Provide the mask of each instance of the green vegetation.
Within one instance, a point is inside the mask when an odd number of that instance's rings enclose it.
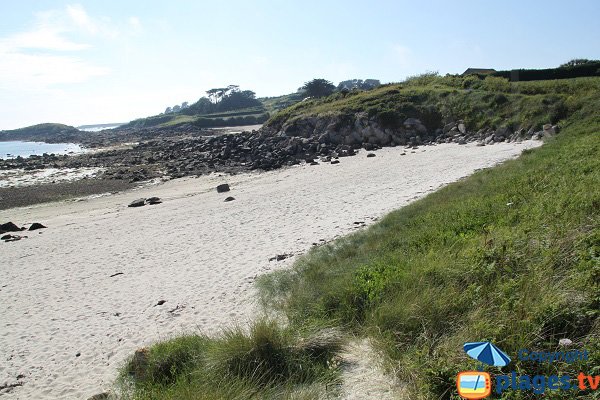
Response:
[[[314,79],[305,83],[301,88],[305,93],[306,96],[310,97],[319,98],[331,95],[336,89],[335,85],[331,82],[327,80],[323,79]]]
[[[391,370],[411,386],[412,398],[451,398],[458,371],[477,368],[477,363],[464,355],[461,344],[468,341],[490,340],[512,355],[522,348],[546,351],[556,349],[560,338],[569,338],[592,354],[590,362],[583,364],[537,364],[521,362],[514,357],[510,368],[530,375],[558,373],[576,375],[582,370],[598,374],[600,365],[600,156],[600,96],[597,87],[599,80],[520,83],[520,89],[557,97],[569,92],[579,111],[563,122],[564,131],[540,149],[525,152],[520,158],[478,173],[391,214],[369,229],[312,251],[295,265],[293,272],[284,271],[265,277],[261,283],[265,300],[285,313],[292,326],[329,322],[376,338]],[[503,398],[527,398],[531,393],[506,393]],[[558,393],[553,398],[573,398],[573,393]],[[392,89],[388,87],[378,93],[383,94]]]
[[[518,81],[534,81],[545,80],[568,79],[583,77],[595,77],[600,76],[600,60],[574,59],[556,68],[540,69],[524,69],[504,71],[498,71],[492,74],[496,76],[508,79]]]
[[[297,390],[308,387],[305,398],[323,398],[323,382],[335,380],[335,369],[325,368],[338,346],[327,347],[324,357],[313,358],[298,350],[301,337],[314,326],[336,326],[344,332],[373,337],[391,372],[408,384],[411,399],[454,399],[456,373],[480,366],[463,353],[462,344],[467,341],[490,340],[514,357],[511,369],[523,374],[600,374],[600,101],[600,78],[510,83],[471,77],[440,76],[431,73],[366,92],[333,94],[327,98],[302,102],[278,113],[268,123],[279,126],[292,118],[331,112],[350,113],[365,111],[379,118],[386,114],[391,121],[415,115],[432,126],[448,119],[464,119],[471,127],[510,124],[537,126],[547,122],[559,123],[563,131],[540,148],[524,152],[518,159],[479,172],[392,213],[370,228],[317,248],[298,260],[291,271],[283,271],[262,277],[259,283],[264,304],[287,318],[286,327],[260,321],[248,334],[235,330],[213,340],[205,337],[182,338],[156,345],[149,350],[149,364],[131,386],[133,398],[299,398]],[[536,364],[517,360],[516,353],[521,348],[544,351],[557,349],[560,338],[573,339],[574,348],[588,348],[591,358],[586,364]],[[549,397],[559,399],[592,398],[592,393],[553,392]],[[503,399],[531,399],[531,392],[505,392]],[[500,370],[487,368],[493,374]]]
[[[44,141],[50,143],[57,143],[61,141],[71,141],[79,139],[82,133],[76,127],[55,123],[45,123],[12,130],[0,131],[0,141],[22,140],[26,141],[29,140]]]
[[[193,104],[184,103],[180,106],[168,107],[163,114],[135,120],[119,128],[177,127],[178,125],[190,124],[199,128],[204,128],[261,124],[269,118],[267,110],[261,101],[255,98],[255,92],[248,90],[241,91],[237,85],[229,85],[228,87],[211,89],[206,92],[209,97],[203,97]]]
[[[600,78],[579,78],[571,80],[508,83],[504,78],[490,77],[482,79],[472,75],[464,77],[447,75],[442,77],[433,72],[409,78],[404,83],[384,85],[369,91],[343,93],[336,93],[325,98],[303,101],[277,113],[265,124],[278,130],[286,123],[306,117],[340,113],[351,124],[355,113],[365,112],[384,126],[393,128],[401,123],[407,118],[419,118],[431,132],[447,122],[462,119],[470,130],[476,131],[482,128],[496,128],[508,126],[516,130],[520,128],[540,130],[543,124],[550,123],[555,124],[577,111],[583,104],[585,96],[600,89]]]
[[[340,337],[334,330],[322,330],[316,333],[300,335],[288,328],[283,328],[273,321],[261,320],[251,326],[248,333],[239,328],[224,331],[217,339],[204,336],[186,336],[158,344],[149,349],[139,350],[122,371],[121,382],[126,399],[236,399],[292,397],[296,399],[316,398],[323,389],[323,384],[336,378],[337,370],[333,361],[342,344]]]

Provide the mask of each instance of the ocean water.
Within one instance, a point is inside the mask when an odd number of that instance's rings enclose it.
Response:
[[[52,144],[40,142],[8,141],[6,142],[0,142],[0,158],[3,159],[14,158],[18,156],[24,157],[28,157],[32,155],[42,155],[43,153],[54,154],[65,154],[82,152],[83,150],[79,145],[71,143],[60,143]]]

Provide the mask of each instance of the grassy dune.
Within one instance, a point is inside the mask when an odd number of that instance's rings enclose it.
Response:
[[[378,102],[378,109],[388,109],[393,102],[381,100],[395,90],[422,93],[426,102],[436,98],[440,107],[457,104],[459,116],[473,124],[489,124],[480,118],[513,118],[527,124],[545,123],[559,102],[567,108],[561,111],[561,133],[541,147],[494,168],[478,172],[391,214],[367,229],[311,251],[296,263],[292,270],[267,275],[259,282],[264,303],[287,316],[288,325],[260,322],[249,333],[227,332],[220,338],[190,337],[159,344],[149,350],[152,361],[142,368],[144,379],[136,379],[129,364],[123,374],[123,382],[129,382],[131,397],[192,399],[217,398],[323,398],[322,384],[336,379],[336,369],[327,364],[340,348],[336,341],[322,345],[324,357],[315,357],[297,350],[306,341],[298,331],[310,336],[312,326],[334,326],[346,332],[373,337],[391,372],[407,383],[412,399],[454,398],[456,373],[479,366],[462,352],[463,342],[490,340],[514,357],[510,369],[528,375],[585,372],[600,375],[600,108],[599,79],[582,79],[514,84],[504,95],[508,101],[491,113],[473,108],[491,94],[492,100],[498,93],[482,86],[469,91],[449,89],[437,78],[407,82],[399,89],[389,86],[344,98],[300,103],[275,116],[270,125],[306,113],[365,107],[367,101]],[[588,348],[592,358],[585,364],[536,364],[516,359],[518,349],[555,350],[561,337],[575,341],[574,348]],[[551,398],[592,398],[590,393],[554,392]],[[505,392],[503,398],[530,398],[532,392]],[[168,380],[149,371],[175,371]],[[417,109],[425,103],[413,102]]]

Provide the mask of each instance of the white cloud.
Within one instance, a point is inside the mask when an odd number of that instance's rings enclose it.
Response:
[[[15,51],[23,49],[32,49],[62,51],[73,51],[82,50],[91,47],[87,44],[74,42],[63,36],[59,29],[53,29],[49,27],[40,27],[31,31],[20,33],[4,38],[0,38],[0,52]]]
[[[74,5],[67,5],[66,12],[72,22],[79,28],[92,34],[98,33],[99,29],[97,25],[90,17],[82,6],[78,4]]]
[[[91,18],[81,5],[70,5],[62,10],[53,10],[35,14],[35,22],[30,30],[13,34],[5,37],[0,37],[0,87],[4,89],[25,90],[37,88],[39,89],[59,84],[78,83],[84,82],[93,77],[108,74],[109,69],[91,64],[84,59],[80,53],[83,50],[91,49],[93,45],[80,41],[87,36],[93,36],[114,37],[117,33],[105,20]],[[79,40],[71,39],[76,36]]]
[[[79,57],[71,56],[60,56],[44,54],[4,53],[0,52],[0,88],[6,89],[23,90],[40,89],[59,84],[79,83],[84,82],[92,77],[104,75],[110,72],[109,69],[87,63]]]

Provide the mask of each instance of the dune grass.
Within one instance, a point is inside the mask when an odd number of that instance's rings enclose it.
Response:
[[[321,398],[327,383],[335,381],[338,375],[335,359],[343,344],[342,336],[336,330],[330,329],[293,331],[272,321],[261,319],[254,323],[249,329],[235,328],[224,330],[218,338],[199,335],[184,336],[157,344],[148,349],[139,349],[123,369],[120,380],[120,388],[125,399],[235,399],[268,398],[311,399]]]

